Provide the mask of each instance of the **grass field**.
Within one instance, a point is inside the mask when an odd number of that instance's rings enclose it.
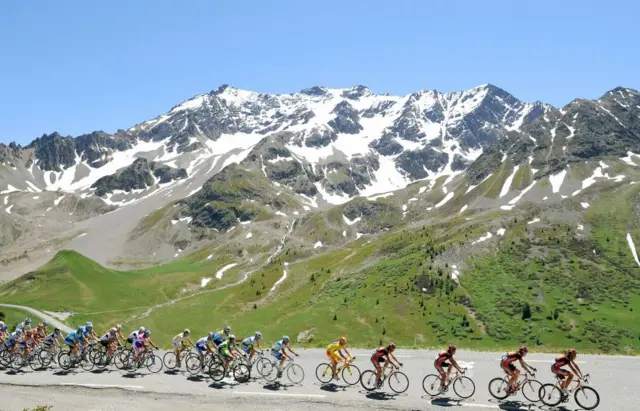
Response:
[[[37,324],[38,318],[32,314],[25,311],[13,308],[3,307],[0,306],[0,321],[4,322],[8,325],[10,330],[14,330],[17,325],[28,317],[31,318],[34,324]]]
[[[465,348],[505,350],[526,342],[533,350],[553,351],[571,346],[587,352],[637,354],[640,349],[640,325],[635,314],[640,308],[640,273],[624,237],[628,231],[640,242],[640,230],[636,208],[640,186],[636,185],[606,193],[584,213],[584,230],[578,230],[575,221],[564,221],[562,213],[548,214],[543,225],[528,225],[532,212],[542,212],[537,208],[525,208],[511,214],[489,212],[467,221],[459,216],[422,227],[401,226],[378,237],[366,237],[322,254],[300,252],[300,245],[290,245],[267,266],[235,267],[204,290],[199,287],[200,280],[233,261],[231,257],[207,260],[208,249],[163,266],[129,272],[107,269],[72,251],[60,252],[49,264],[0,288],[1,301],[50,310],[61,309],[79,312],[74,321],[92,320],[100,328],[119,322],[132,329],[142,325],[153,330],[154,342],[166,347],[171,337],[188,326],[196,337],[230,324],[237,336],[246,336],[260,329],[269,343],[287,333],[299,345],[322,346],[344,334],[354,346],[370,347],[391,340],[405,347],[436,347],[451,343]],[[495,232],[497,222],[508,230],[504,236],[476,245],[471,242],[491,229]],[[238,278],[241,273],[256,269],[246,282],[220,290],[215,288]],[[342,217],[330,215],[317,221],[334,224]],[[451,277],[459,268],[463,272],[458,283]],[[276,286],[286,270],[286,279]]]

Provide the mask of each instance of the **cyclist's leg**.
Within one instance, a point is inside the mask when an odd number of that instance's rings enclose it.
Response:
[[[445,365],[449,365],[446,362],[438,363],[437,359],[434,363],[434,367],[435,367],[440,376],[441,382],[441,386],[443,387],[445,386],[446,378],[445,379],[446,373],[443,368]]]

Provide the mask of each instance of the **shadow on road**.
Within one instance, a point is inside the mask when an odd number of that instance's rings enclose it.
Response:
[[[431,404],[434,405],[444,407],[458,407],[462,406],[460,404],[461,400],[452,398],[444,397],[439,397],[441,398],[437,398],[431,399]],[[425,396],[421,397],[424,398],[428,398]]]
[[[171,375],[178,375],[179,373],[179,371],[177,370],[168,370],[164,371],[164,374]]]
[[[528,403],[524,403],[520,401],[507,401],[501,402],[492,399],[488,402],[495,404],[499,409],[509,411],[527,411],[539,408],[534,404]]]
[[[130,371],[123,374],[122,375],[123,378],[135,379],[136,378],[142,378],[144,375],[140,373],[134,371],[132,372]]]
[[[367,392],[366,397],[369,399],[384,401],[395,400],[396,395],[378,391],[379,392]]]
[[[112,371],[108,369],[104,368],[106,369],[100,369],[92,370],[91,373],[96,374],[111,373]]]
[[[60,370],[53,372],[52,375],[57,376],[66,376],[72,373],[76,374],[75,373],[75,371],[70,370],[64,371],[66,370]]]
[[[209,385],[210,388],[220,389],[224,389],[228,388],[231,389],[240,384],[234,381],[234,383],[230,383],[223,381],[216,381],[218,382],[214,382]]]
[[[196,382],[200,382],[206,379],[207,378],[201,375],[191,375],[186,378],[189,381]]]
[[[348,386],[343,386],[332,383],[328,383],[326,384],[320,384],[320,388],[321,390],[334,393],[340,391],[345,391],[347,387]]]

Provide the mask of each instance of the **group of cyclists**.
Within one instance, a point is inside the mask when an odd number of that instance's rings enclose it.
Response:
[[[125,338],[122,333],[122,326],[118,324],[100,336],[94,332],[93,324],[89,322],[78,327],[63,338],[61,330],[55,327],[51,334],[47,332],[47,321],[42,322],[33,327],[31,319],[27,318],[10,333],[7,325],[0,320],[0,341],[6,350],[13,352],[21,349],[25,359],[35,347],[42,344],[44,349],[52,350],[65,344],[73,355],[93,341],[99,343],[106,349],[108,354],[113,354],[118,344],[129,343],[135,353],[135,362],[139,363],[141,355],[148,350],[148,345],[159,348],[150,338],[151,331],[143,327],[133,331]],[[251,336],[238,341],[235,335],[231,334],[231,327],[227,325],[217,332],[211,332],[195,341],[195,345],[191,339],[191,331],[187,329],[172,338],[172,347],[179,367],[181,359],[181,353],[191,346],[195,348],[199,356],[201,369],[204,369],[204,361],[207,354],[217,353],[222,359],[226,368],[236,356],[247,356],[250,362],[257,350],[262,350],[262,334],[258,330]],[[575,361],[577,354],[576,349],[570,349],[557,357],[551,367],[552,373],[562,380],[560,386],[565,394],[569,385],[576,375],[580,378],[584,376]],[[508,383],[510,390],[516,390],[516,383],[520,375],[520,370],[515,366],[516,360],[524,370],[531,373],[537,371],[523,360],[529,349],[523,345],[516,351],[506,353],[500,360],[500,368],[510,377]],[[441,390],[446,391],[446,382],[454,368],[460,373],[464,372],[454,358],[456,346],[451,344],[447,349],[440,352],[433,363],[441,378]],[[394,355],[396,347],[393,342],[375,349],[370,359],[375,368],[378,385],[380,385],[383,367],[391,366],[398,367],[402,365]],[[336,379],[336,367],[340,361],[348,361],[353,358],[346,347],[347,341],[344,336],[327,346],[326,354]],[[283,364],[288,358],[288,353],[298,356],[290,347],[290,338],[285,335],[271,346],[271,354],[278,363],[278,377],[281,377]]]

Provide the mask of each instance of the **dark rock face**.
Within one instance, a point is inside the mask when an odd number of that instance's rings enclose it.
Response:
[[[414,151],[407,151],[401,154],[396,160],[397,167],[405,172],[413,179],[418,179],[425,178],[429,175],[428,171],[435,172],[448,163],[448,153],[439,152],[429,147],[426,147],[422,149]]]
[[[371,142],[369,146],[382,155],[387,156],[395,155],[400,153],[403,151],[403,147],[390,135],[386,135],[381,138],[372,142]]]
[[[347,90],[345,90],[341,95],[342,97],[353,100],[359,100],[361,97],[366,96],[371,94],[371,92],[367,87],[360,85],[359,85]]]
[[[385,116],[385,112],[396,104],[396,102],[392,100],[388,100],[379,103],[367,109],[362,112],[361,116],[367,118],[372,118],[378,115]]]
[[[301,90],[300,93],[303,94],[311,96],[323,96],[327,94],[327,89],[323,87],[317,86]]]
[[[464,159],[465,158],[458,154],[455,154],[453,160],[451,164],[451,167],[453,171],[459,171],[463,170],[467,168],[471,162]]]
[[[95,194],[98,196],[102,196],[115,190],[122,190],[128,192],[138,189],[144,189],[154,185],[155,181],[151,173],[160,179],[160,183],[164,183],[172,181],[176,179],[186,178],[187,174],[185,169],[177,169],[164,165],[159,165],[153,162],[149,163],[145,158],[137,158],[134,163],[121,171],[112,175],[103,177],[96,181],[91,187],[96,189]]]
[[[75,163],[75,140],[71,137],[64,137],[56,132],[49,135],[43,135],[32,142],[27,148],[35,148],[35,156],[38,161],[39,166],[46,171],[56,171],[60,172],[64,168],[73,166]]]
[[[13,142],[7,145],[0,143],[0,164],[3,163],[7,164],[11,166],[15,166],[18,159],[22,158],[21,146]]]
[[[338,104],[335,107],[332,111],[332,113],[337,115],[333,120],[329,121],[328,125],[333,128],[339,133],[352,134],[358,134],[363,128],[359,123],[359,116],[356,110],[346,101],[343,101]]]
[[[124,133],[114,136],[108,134],[101,131],[91,133],[78,136],[75,140],[76,152],[81,153],[81,160],[85,162],[91,167],[97,168],[102,166],[110,161],[110,155],[115,151],[123,151],[133,147],[133,137]]]
[[[308,147],[324,147],[328,145],[337,140],[338,136],[333,130],[323,128],[321,129],[313,129],[309,135],[305,138],[304,144]]]

